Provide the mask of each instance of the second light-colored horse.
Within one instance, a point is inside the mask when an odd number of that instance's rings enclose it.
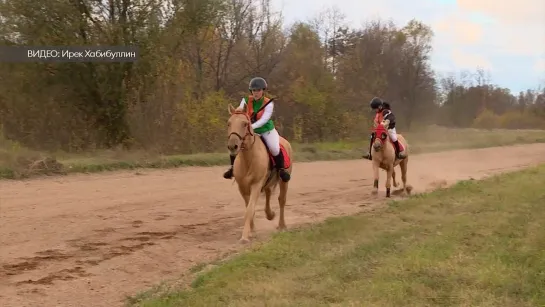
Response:
[[[387,172],[386,183],[386,197],[391,197],[391,189],[392,179],[394,187],[398,186],[396,179],[395,166],[399,165],[401,169],[401,177],[403,185],[403,191],[410,195],[413,186],[407,185],[407,170],[409,158],[409,144],[401,134],[397,134],[398,142],[404,147],[406,154],[406,158],[397,160],[395,148],[389,137],[386,127],[389,125],[389,120],[384,120],[379,126],[375,128],[375,135],[372,147],[374,152],[372,154],[372,164],[374,177],[373,190],[373,194],[378,194],[379,176],[379,169],[382,168]]]

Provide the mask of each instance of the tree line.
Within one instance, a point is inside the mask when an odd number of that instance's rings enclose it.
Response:
[[[4,137],[34,149],[77,151],[117,147],[149,149],[169,153],[192,153],[224,148],[228,103],[238,104],[242,95],[246,95],[249,79],[257,75],[266,78],[270,86],[270,96],[277,97],[275,120],[281,134],[293,142],[312,142],[367,137],[372,117],[367,102],[374,96],[380,96],[390,101],[396,113],[401,131],[431,124],[459,127],[502,128],[545,128],[545,91],[531,89],[517,94],[490,83],[482,69],[456,76],[438,77],[430,63],[434,30],[416,19],[401,27],[384,20],[370,20],[360,28],[348,27],[343,15],[336,9],[328,9],[312,20],[285,25],[280,14],[273,11],[269,0],[33,0],[0,0],[0,39],[4,45],[57,46],[108,45],[139,46],[139,59],[135,62],[113,63],[0,63],[0,128]]]

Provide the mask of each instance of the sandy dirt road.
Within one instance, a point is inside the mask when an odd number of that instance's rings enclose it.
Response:
[[[132,295],[162,280],[175,277],[199,262],[210,260],[241,247],[237,242],[242,230],[244,204],[234,184],[222,178],[223,167],[121,172],[0,182],[0,307],[47,306],[122,306],[126,295]],[[362,160],[349,161],[300,163],[294,165],[294,173],[289,192],[285,218],[289,227],[298,224],[320,221],[329,216],[352,214],[383,202],[385,173],[381,172],[380,192],[378,198],[371,195],[372,175],[370,162]],[[461,179],[478,178],[545,162],[545,144],[473,150],[464,150],[412,156],[409,165],[409,183],[413,185],[416,192],[433,189],[438,182],[445,180],[449,184]],[[258,238],[262,239],[276,227],[278,218],[271,222],[266,220],[263,213],[264,201],[262,197],[258,206],[256,225]],[[275,195],[272,209],[279,211]]]

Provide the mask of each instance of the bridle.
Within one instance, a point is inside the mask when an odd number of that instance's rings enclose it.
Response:
[[[386,142],[388,135],[387,136],[387,131],[384,126],[379,127],[381,128],[375,128],[373,132],[373,143],[377,141],[381,144],[381,149],[383,149],[385,147],[387,142]],[[384,137],[382,136],[385,135]]]
[[[246,148],[244,145],[245,141],[248,136],[254,137],[254,135],[254,134],[251,130],[250,124],[251,122],[249,115],[246,112],[237,110],[231,115],[244,115],[248,121],[248,125],[244,136],[242,136],[238,133],[234,131],[229,134],[228,137],[229,138],[233,135],[235,135],[240,139],[242,144],[241,146],[241,150],[245,150]],[[255,142],[255,138],[253,138],[252,146]]]

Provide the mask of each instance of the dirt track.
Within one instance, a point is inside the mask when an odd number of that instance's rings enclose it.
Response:
[[[239,248],[237,241],[242,230],[243,204],[235,185],[221,177],[224,167],[192,168],[157,171],[124,172],[37,179],[19,182],[0,181],[0,306],[121,306],[126,295],[131,295],[165,279],[174,277],[197,263],[212,259]],[[368,160],[302,163],[294,164],[294,173],[288,196],[286,219],[288,227],[298,224],[319,221],[329,216],[350,214],[372,206],[384,200],[384,172],[382,172],[378,199],[371,195],[372,175]],[[444,179],[449,184],[461,179],[476,178],[545,162],[545,143],[522,146],[459,151],[413,156],[409,164],[409,183],[413,185],[416,192],[432,189]],[[256,216],[256,227],[260,238],[274,229],[278,220],[268,222],[263,215],[263,198],[261,198]],[[277,211],[276,195],[272,208]],[[214,190],[206,186],[216,186]]]

